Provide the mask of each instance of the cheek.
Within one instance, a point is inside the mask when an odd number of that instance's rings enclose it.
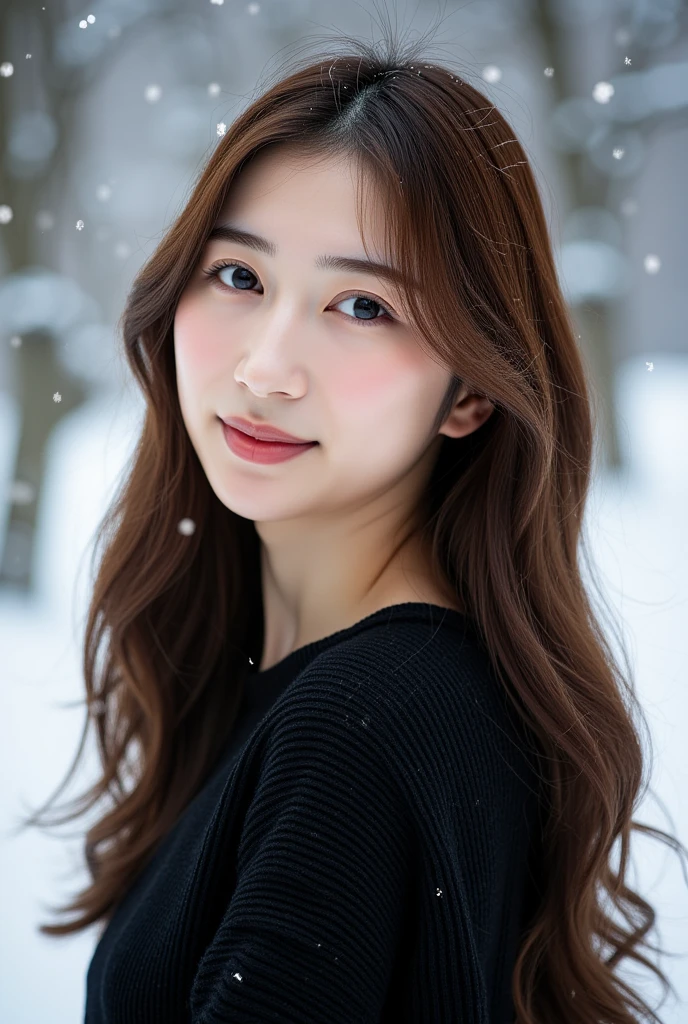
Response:
[[[429,433],[435,411],[439,406],[445,386],[445,374],[416,347],[400,345],[394,350],[386,349],[378,358],[356,361],[339,362],[327,378],[327,390],[342,446],[341,459],[352,464],[357,475],[366,472],[365,467],[373,474],[388,474],[390,481],[415,462],[430,439]]]
[[[413,411],[419,403],[423,405],[424,376],[422,367],[412,353],[400,350],[392,352],[388,349],[379,358],[357,361],[339,362],[330,374],[328,390],[333,402],[348,417],[355,417],[360,424],[377,424],[388,416],[398,421],[399,417],[413,419]]]
[[[347,363],[337,367],[331,381],[330,390],[332,397],[346,405],[351,404],[367,407],[390,390],[393,374],[389,366],[369,364],[355,365]]]
[[[206,314],[200,306],[188,302],[179,304],[174,322],[174,347],[178,381],[180,385],[206,382],[216,374],[222,350],[222,337],[211,317]]]

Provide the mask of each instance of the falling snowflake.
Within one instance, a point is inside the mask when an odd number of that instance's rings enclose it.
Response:
[[[31,53],[27,53],[25,56],[26,59],[31,59],[32,55]]]
[[[147,85],[145,92],[145,98],[150,104],[158,101],[162,94],[162,90],[160,86],[156,84]]]
[[[112,191],[111,187],[107,184],[102,184],[97,187],[96,193],[96,197],[101,201],[106,201],[111,198]]]
[[[217,123],[217,136],[223,136],[226,132],[227,125],[223,122]]]
[[[649,372],[653,371],[654,367],[654,363],[652,362],[646,362],[646,366],[647,366]]]
[[[660,258],[654,254],[648,254],[644,259],[644,266],[647,273],[656,274],[659,270],[661,266]]]
[[[622,158],[625,152],[623,148],[618,147],[613,149],[613,157],[618,160]]]
[[[119,241],[115,246],[114,251],[115,256],[119,259],[126,259],[129,254],[131,250],[129,244],[123,241]]]
[[[224,1],[225,0],[210,0],[211,4],[219,5],[223,5]]]
[[[18,335],[15,335],[10,338],[10,343],[12,347],[17,348],[21,346],[22,342],[22,338]]]
[[[178,524],[177,528],[179,533],[185,536],[190,536],[195,532],[196,526],[195,522],[190,518],[183,518]]]
[[[482,72],[482,76],[484,80],[490,83],[494,83],[500,81],[502,77],[502,72],[500,68],[495,65],[487,65]]]
[[[552,67],[548,67],[544,69],[544,72],[545,76],[550,77],[554,76],[554,68]]]
[[[259,13],[260,9],[260,4],[253,2],[248,4],[247,10],[249,14],[253,16]]]
[[[249,655],[249,662],[252,666],[254,663],[251,657]]]
[[[11,62],[3,62],[0,66],[0,76],[4,77],[8,77],[12,75],[14,71],[14,68]]]
[[[210,83],[208,86],[208,94],[213,97],[219,95],[221,88],[219,83]]]
[[[88,22],[85,20],[81,20],[79,23],[79,27],[82,29],[86,29],[88,26]]]
[[[627,65],[631,65],[631,60],[627,55],[624,60],[624,63]]]
[[[78,231],[82,231],[85,225],[84,226],[84,221],[80,219],[76,223],[76,228]]]
[[[440,897],[442,896],[442,890],[439,888],[437,888],[436,891],[436,895]]]
[[[94,15],[90,14],[91,15],[88,15],[86,21],[90,24],[94,24],[96,19]]]
[[[242,975],[238,972],[235,972],[231,975],[238,980],[241,981],[243,980]],[[211,0],[211,2],[217,2],[217,0]],[[222,0],[219,1],[222,2]]]
[[[608,82],[601,81],[596,84],[593,89],[592,94],[595,101],[603,104],[608,103],[610,99],[614,94],[614,88],[612,84]]]
[[[53,394],[53,401],[57,403],[61,402],[62,398],[61,393],[57,392]]]
[[[12,220],[13,216],[13,212],[11,207],[4,204],[0,206],[0,224],[7,224]]]

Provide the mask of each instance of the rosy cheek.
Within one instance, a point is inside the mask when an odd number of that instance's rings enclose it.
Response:
[[[212,318],[197,307],[193,309],[190,304],[177,310],[174,327],[175,349],[178,367],[183,367],[195,376],[204,376],[216,370],[222,351],[222,335]]]
[[[400,344],[394,352],[390,346],[381,347],[380,353],[371,353],[366,357],[351,358],[337,361],[328,371],[327,384],[329,394],[340,403],[343,410],[361,414],[367,409],[373,418],[394,408],[401,402],[412,401],[416,390],[419,371],[418,360],[411,351],[405,352]]]
[[[348,363],[343,366],[338,366],[332,377],[331,385],[334,393],[340,396],[342,400],[349,399],[370,402],[383,393],[389,388],[390,378],[390,370],[389,366],[360,363],[357,367]]]

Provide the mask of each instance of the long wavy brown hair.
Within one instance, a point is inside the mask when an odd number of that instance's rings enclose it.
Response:
[[[583,525],[594,451],[597,399],[560,288],[534,173],[514,132],[495,105],[451,67],[424,56],[425,39],[403,43],[390,31],[379,44],[341,35],[313,57],[298,57],[238,115],[211,153],[187,204],[133,282],[120,323],[126,357],[145,399],[145,421],[126,476],[97,533],[94,559],[102,548],[86,625],[83,658],[86,718],[77,753],[65,781],[27,824],[41,827],[43,814],[72,778],[93,723],[103,772],[95,784],[47,826],[69,822],[105,799],[108,806],[85,834],[84,856],[92,881],[58,914],[78,913],[71,921],[39,926],[44,935],[63,936],[99,922],[101,928],[210,773],[236,719],[251,652],[263,644],[259,541],[254,524],[223,506],[211,488],[184,427],[176,387],[172,327],[177,303],[197,264],[237,173],[263,147],[289,143],[308,155],[354,157],[359,170],[357,215],[364,238],[366,196],[383,196],[388,216],[385,256],[403,273],[405,313],[429,353],[452,371],[450,386],[435,423],[445,421],[462,383],[492,401],[495,410],[482,427],[463,439],[444,439],[429,485],[424,535],[431,545],[435,572],[446,578],[479,631],[506,692],[533,736],[542,778],[542,837],[545,852],[540,905],[521,944],[511,983],[518,1024],[634,1024],[633,1010],[662,1022],[615,970],[625,957],[646,965],[674,992],[665,974],[641,953],[656,912],[627,882],[631,831],[651,834],[686,854],[679,840],[631,818],[648,785],[640,728],[650,743],[624,648],[625,670],[618,665],[582,580]],[[611,863],[619,840],[618,871]]]

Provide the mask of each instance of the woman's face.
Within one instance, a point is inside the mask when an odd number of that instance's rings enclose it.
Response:
[[[229,225],[267,240],[271,253],[222,237],[209,241],[175,311],[174,344],[179,401],[188,433],[213,489],[225,506],[255,522],[336,515],[366,507],[374,514],[406,509],[422,490],[439,450],[440,438],[429,433],[451,376],[421,349],[410,326],[401,319],[395,286],[381,275],[358,269],[319,266],[321,255],[367,259],[357,227],[353,171],[342,159],[317,162],[276,149],[260,153],[235,179],[216,226]],[[270,425],[319,444],[288,461],[266,464],[245,460],[228,447],[220,420],[234,415]],[[373,220],[367,231],[377,254],[384,211],[369,204]],[[230,263],[213,279],[203,273],[218,262]],[[448,424],[439,434],[461,435]]]

